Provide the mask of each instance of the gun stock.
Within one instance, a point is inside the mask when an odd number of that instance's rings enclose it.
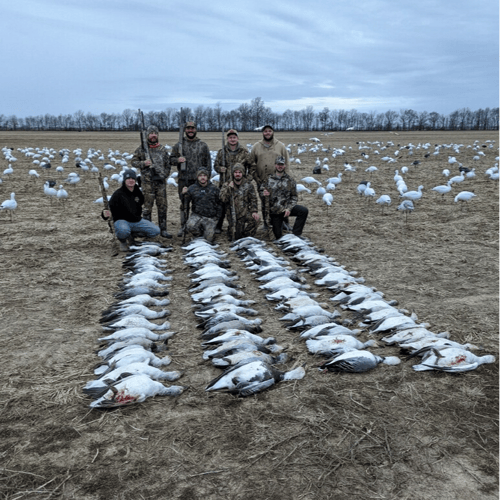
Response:
[[[106,189],[105,190],[104,184],[101,173],[99,171],[98,177],[98,181],[100,185],[103,201],[104,209],[108,211],[110,211],[109,206]],[[113,235],[115,234],[114,229],[114,225],[113,221],[112,216],[107,220],[110,231]]]

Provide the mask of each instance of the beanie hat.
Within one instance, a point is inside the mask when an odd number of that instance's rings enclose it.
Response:
[[[135,171],[131,169],[128,169],[124,171],[123,175],[123,179],[124,181],[127,179],[132,179],[136,180],[137,178],[136,172]]]

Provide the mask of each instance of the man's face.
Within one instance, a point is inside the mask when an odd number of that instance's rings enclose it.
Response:
[[[243,172],[240,170],[235,170],[233,174],[234,179],[237,183],[241,181],[243,177]]]
[[[125,184],[128,189],[132,191],[133,190],[136,183],[136,180],[132,178],[129,178],[125,180]]]
[[[269,141],[270,141],[274,138],[273,137],[274,134],[272,129],[268,127],[266,127],[263,131],[263,136],[264,140]]]
[[[197,129],[195,127],[189,126],[187,126],[185,131],[186,135],[187,138],[191,140],[196,136]]]
[[[238,142],[238,136],[234,134],[232,134],[227,137],[227,141],[230,146],[235,146]]]
[[[156,133],[152,132],[154,133],[150,133],[148,137],[149,142],[154,143],[156,143],[158,141],[158,137]]]
[[[208,183],[208,176],[205,174],[201,174],[198,176],[198,180],[201,185],[204,186]]]
[[[281,173],[285,171],[286,167],[286,165],[284,164],[275,164],[275,167],[278,173]]]

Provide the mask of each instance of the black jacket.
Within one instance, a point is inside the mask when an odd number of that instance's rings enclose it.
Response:
[[[192,206],[192,211],[193,213],[201,216],[218,220],[222,213],[222,206],[219,195],[220,193],[219,189],[210,182],[203,188],[198,181],[189,187],[186,196],[188,203],[191,202]]]
[[[120,220],[124,220],[128,222],[139,222],[142,217],[142,207],[144,203],[144,195],[136,184],[132,193],[123,183],[122,187],[114,192],[109,202],[110,209],[114,221]]]

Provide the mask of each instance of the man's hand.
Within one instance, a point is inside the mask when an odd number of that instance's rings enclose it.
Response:
[[[269,196],[270,194],[265,188],[263,191],[263,196]]]
[[[182,190],[182,194],[186,194],[188,190],[188,187],[184,187]]]
[[[290,210],[285,210],[284,216],[287,217],[291,216],[290,215]]]
[[[107,218],[111,217],[111,212],[108,210],[103,210],[103,212],[102,212],[104,217]]]
[[[255,221],[258,221],[259,219],[259,214],[255,212],[251,214],[253,215],[252,216]]]
[[[228,184],[229,188],[233,189],[234,187],[234,182],[232,181]]]
[[[151,165],[151,160],[147,159],[146,161],[145,159],[144,166],[146,167],[150,167]]]
[[[184,157],[179,157],[178,159],[178,163],[184,163],[186,160],[186,158]]]
[[[225,168],[227,167],[220,167],[220,171],[221,173],[225,173],[227,169]]]

